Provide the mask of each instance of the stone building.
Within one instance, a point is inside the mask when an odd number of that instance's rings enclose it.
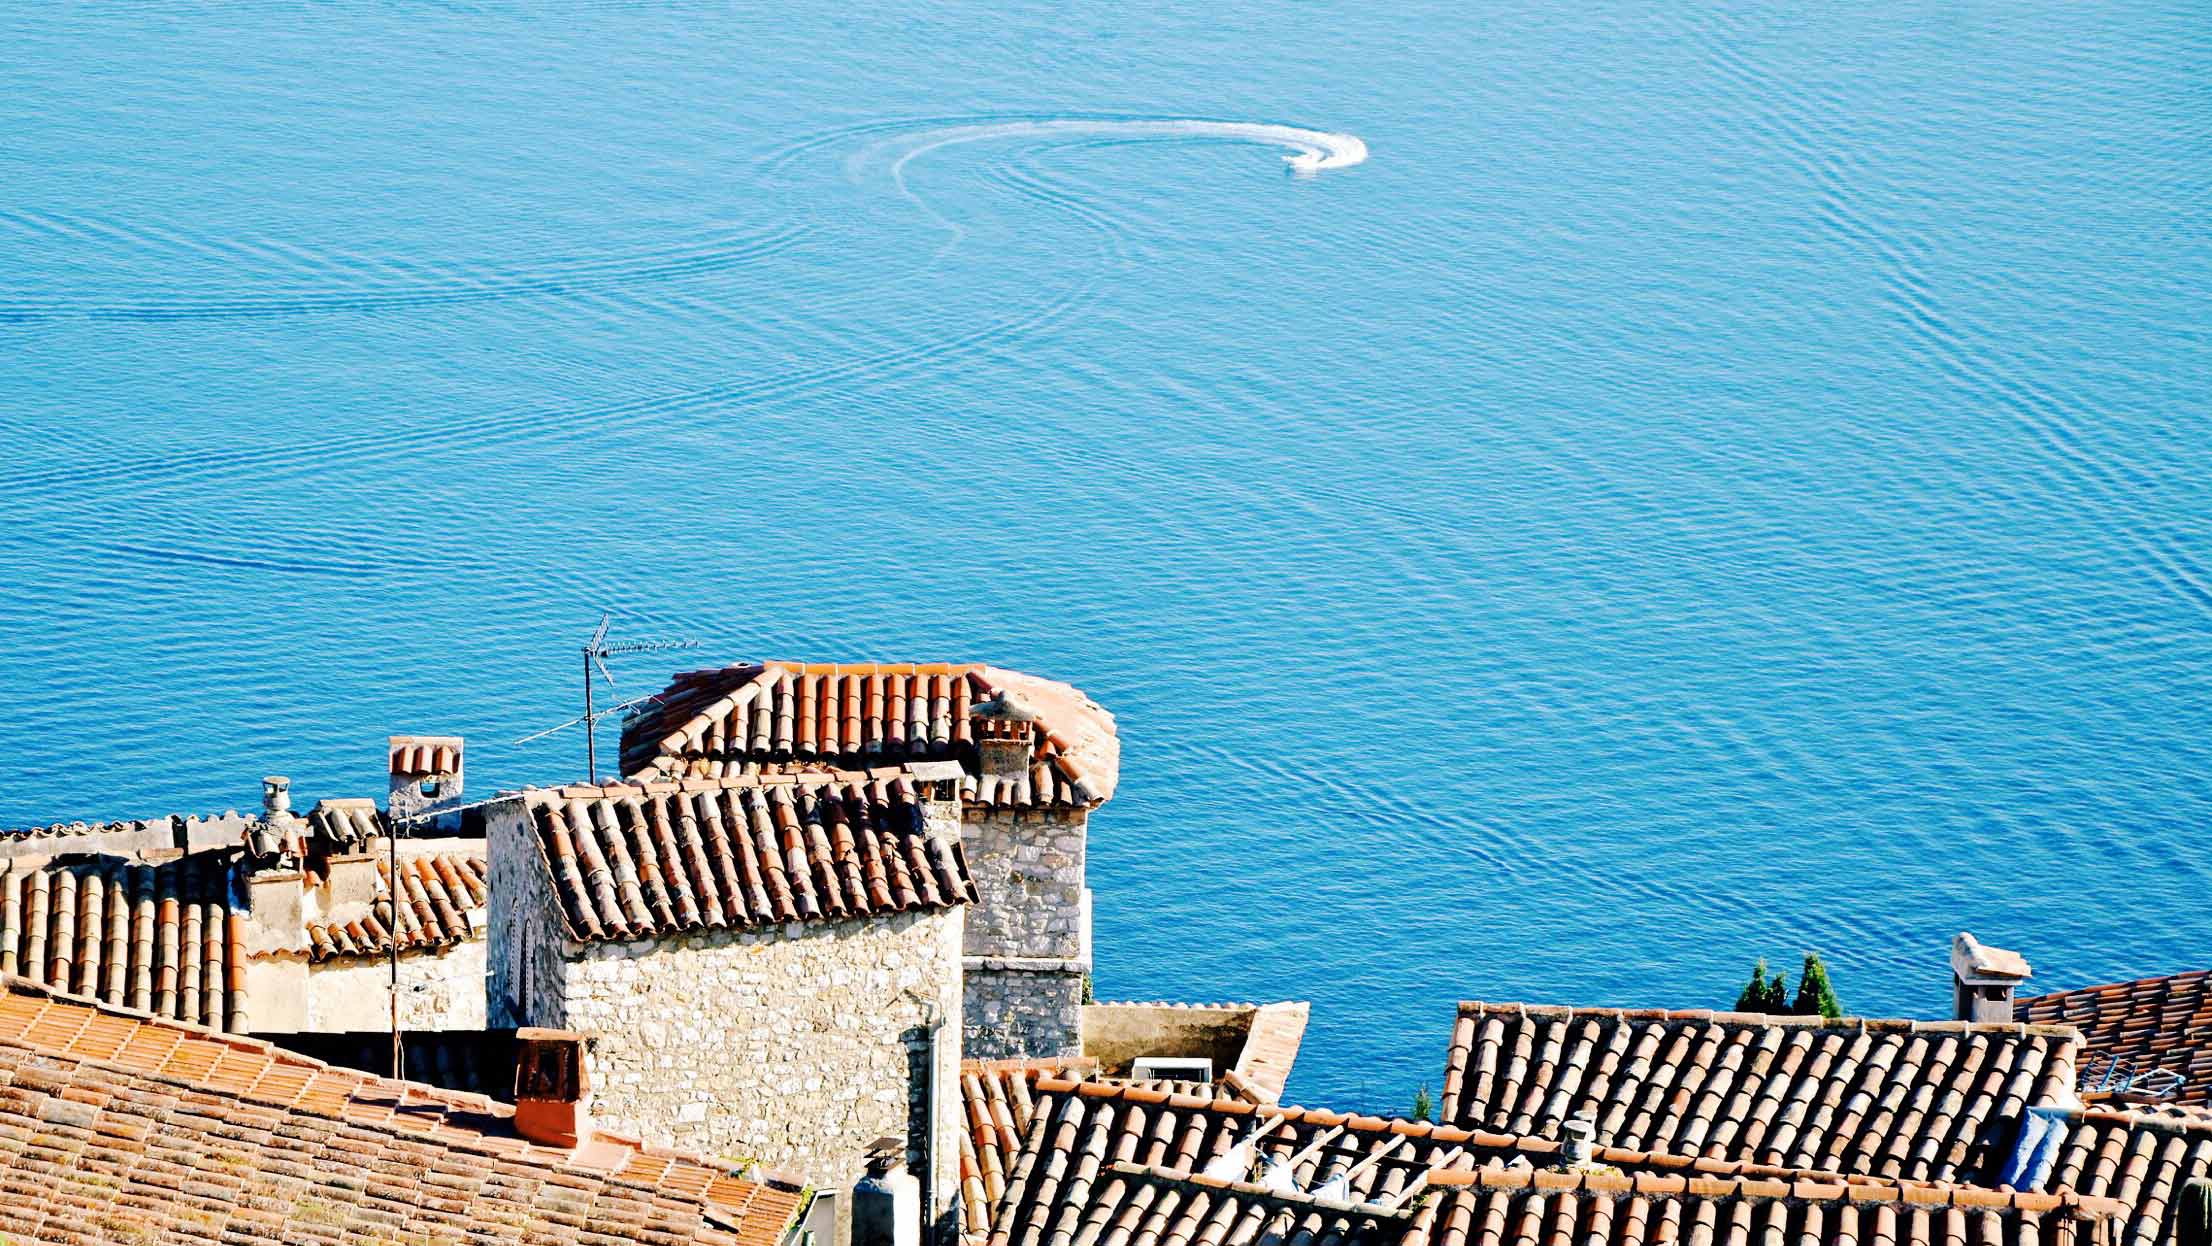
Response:
[[[621,767],[633,780],[815,773],[905,763],[958,786],[966,856],[980,897],[967,916],[963,1049],[972,1058],[1074,1055],[1082,1049],[1082,1006],[1092,965],[1089,894],[1085,882],[1087,824],[1092,811],[1111,797],[1118,775],[1119,749],[1113,716],[1070,685],[980,664],[809,664],[769,662],[681,674],[623,733]]]
[[[957,1158],[957,1110],[935,1106],[957,1093],[962,917],[975,892],[961,848],[953,784],[888,766],[863,773],[753,774],[530,790],[490,806],[486,819],[491,872],[493,1022],[502,1026],[552,1026],[590,1035],[589,1065],[601,1118],[650,1141],[797,1170],[830,1189],[847,1187],[860,1175],[871,1142],[902,1137],[931,1208],[949,1207]]]
[[[414,1030],[481,1030],[486,1021],[484,907],[489,888],[480,840],[401,838],[394,875],[386,815],[367,799],[324,799],[304,816],[293,813],[286,779],[265,779],[259,814],[164,818],[102,825],[68,824],[0,835],[0,972],[87,997],[217,1029],[277,1037],[350,1033],[388,1035],[392,1017],[392,954],[397,943],[401,1025]],[[444,738],[457,777],[460,740]]]

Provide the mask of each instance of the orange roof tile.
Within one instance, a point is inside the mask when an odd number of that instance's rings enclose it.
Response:
[[[300,1241],[405,1240],[533,1243],[581,1240],[769,1246],[795,1220],[805,1199],[799,1189],[738,1179],[716,1162],[644,1149],[630,1140],[603,1135],[576,1151],[528,1143],[512,1133],[512,1109],[483,1098],[336,1069],[261,1043],[56,994],[18,978],[0,979],[0,1233],[38,1241],[291,1243]],[[104,1057],[113,1044],[87,1045],[103,1017],[121,1020],[159,1041],[126,1043],[147,1056],[129,1064]],[[657,1163],[607,1168],[593,1158],[611,1149],[620,1158],[650,1155]]]
[[[1819,1173],[1600,1148],[1588,1170],[1559,1167],[1559,1143],[1437,1126],[1046,1079],[1035,1084],[1031,1123],[987,1239],[994,1246],[1072,1240],[1126,1246],[1247,1246],[1282,1240],[1321,1246],[1470,1246],[1474,1243],[1598,1243],[1625,1246],[1686,1240],[1729,1246],[1820,1246],[1849,1241],[1883,1241],[1899,1246],[2109,1240],[2127,1209],[2118,1203],[2070,1194],[2042,1196]],[[1209,1175],[1208,1166],[1256,1136],[1249,1158]],[[1261,1180],[1272,1157],[1288,1165],[1288,1187],[1271,1187]]]
[[[629,940],[705,928],[726,929],[951,907],[974,902],[976,892],[957,837],[940,838],[925,831],[911,783],[893,770],[870,775],[846,773],[739,777],[533,790],[522,795],[569,934],[580,941]]]
[[[1069,685],[979,664],[816,664],[768,662],[680,674],[649,708],[626,724],[621,747],[622,770],[632,777],[722,777],[734,774],[866,767],[926,760],[958,760],[966,771],[962,794],[969,803],[986,807],[1091,807],[1111,797],[1118,769],[1118,745],[1112,716]],[[1035,719],[1033,762],[1028,773],[1010,783],[981,774],[970,709],[1013,691]]]
[[[245,998],[232,972],[244,959],[230,920],[229,852],[201,852],[154,866],[107,855],[71,856],[43,862],[0,862],[0,972],[113,1003],[219,1028],[230,1028],[241,1022]]]
[[[1633,1149],[1915,1180],[1969,1179],[1986,1168],[2002,1122],[2015,1121],[2029,1105],[2056,1103],[2071,1093],[2077,1033],[2065,1027],[1778,1017],[1703,1011],[1665,1012],[1468,1003],[1461,1005],[1444,1076],[1442,1118],[1456,1125],[1515,1134],[1548,1133],[1569,1117],[1589,1116],[1600,1143]]]
[[[2171,1096],[2178,1102],[2212,1106],[2212,971],[2195,971],[2051,993],[2016,1000],[2014,1015],[2021,1022],[2073,1025],[2082,1032],[2085,1048],[2097,1060],[2085,1060],[2084,1091],[2095,1092],[2107,1070],[2121,1075],[2110,1079],[2115,1086],[2128,1074],[2160,1069],[2182,1080]]]
[[[2121,1110],[2093,1107],[2070,1112],[2064,1117],[2067,1131],[2046,1186],[2051,1189],[2071,1189],[2084,1195],[2115,1199],[2133,1210],[2123,1233],[2114,1241],[2125,1246],[2154,1246],[2174,1240],[2173,1214],[2177,1211],[2181,1186],[2192,1178],[2212,1176],[2212,1117],[2201,1109]]]
[[[482,855],[466,853],[435,853],[400,857],[400,903],[397,908],[396,935],[401,953],[450,947],[477,936],[482,928],[482,912],[488,896],[486,865]],[[378,859],[378,897],[370,912],[347,922],[309,922],[306,926],[310,959],[318,963],[335,958],[389,955],[395,937],[390,864]]]

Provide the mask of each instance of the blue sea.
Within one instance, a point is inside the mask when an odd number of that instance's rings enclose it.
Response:
[[[464,733],[472,794],[582,773],[580,732],[516,742],[579,712],[579,647],[606,609],[615,641],[698,637],[699,651],[618,657],[600,703],[649,693],[674,669],[750,658],[986,660],[1078,683],[1119,716],[1125,768],[1090,842],[1101,997],[1313,1000],[1294,1099],[1396,1109],[1440,1078],[1455,1000],[1726,1007],[1754,961],[1822,952],[1853,1012],[1947,1015],[1947,943],[1958,929],[2027,954],[2046,989],[2212,964],[2212,167],[2212,23],[2201,3],[1029,3],[937,0],[891,12],[802,3],[147,3],[0,10],[0,749],[0,825],[252,807],[263,773],[289,773],[301,798],[380,793],[387,732]],[[1299,173],[1340,138],[1283,139],[1252,124],[1357,137],[1366,161]]]

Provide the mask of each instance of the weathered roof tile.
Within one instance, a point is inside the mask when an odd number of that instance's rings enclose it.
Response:
[[[962,796],[974,806],[1011,808],[1093,806],[1111,797],[1118,768],[1118,745],[1111,715],[1070,686],[980,664],[816,664],[771,662],[684,673],[624,729],[621,768],[632,777],[722,778],[730,775],[868,768],[904,762],[959,761],[963,767]],[[1022,708],[1024,729],[1034,738],[1029,772],[1010,779],[982,772],[971,712],[1005,702],[1011,695]]]
[[[2126,1209],[2118,1203],[2075,1195],[2009,1194],[1914,1182],[1794,1171],[1729,1161],[1600,1149],[1590,1169],[1560,1169],[1555,1142],[1243,1102],[1143,1095],[1138,1090],[1047,1079],[1036,1082],[1029,1128],[986,1239],[994,1246],[1073,1241],[1121,1246],[1249,1246],[1282,1240],[1321,1246],[1470,1246],[1474,1243],[1584,1242],[1615,1246],[1690,1240],[1725,1246],[1819,1246],[1848,1241],[1884,1241],[1900,1246],[2009,1246],[2026,1240],[2109,1240]],[[1288,1183],[1269,1185],[1267,1167],[1277,1159],[1287,1167]]]
[[[221,1241],[246,1246],[311,1241],[425,1239],[519,1244],[566,1240],[583,1224],[609,1227],[595,1240],[764,1246],[780,1237],[802,1207],[800,1191],[731,1178],[716,1162],[671,1156],[609,1172],[579,1161],[583,1152],[528,1143],[512,1134],[512,1110],[472,1096],[330,1068],[278,1048],[50,993],[18,977],[0,979],[0,1198],[0,1234],[35,1240]],[[105,1033],[99,1018],[120,1019],[154,1038],[125,1048],[164,1053],[146,1066],[111,1062],[84,1037]],[[249,1103],[240,1086],[275,1091],[282,1115]],[[635,1155],[636,1143],[602,1134],[592,1144]],[[507,1159],[490,1165],[478,1157],[495,1151]]]
[[[523,801],[570,936],[580,941],[631,940],[701,929],[731,929],[951,907],[973,902],[976,894],[957,836],[932,834],[924,827],[919,802],[905,779],[844,780],[832,775],[796,775],[774,783],[757,776],[738,776],[675,791],[650,792],[630,784],[526,791]]]
[[[1887,1025],[1851,1019],[1781,1018],[1697,1010],[1670,1013],[1467,1003],[1460,1010],[1445,1073],[1443,1117],[1455,1125],[1521,1135],[1550,1133],[1571,1116],[1591,1118],[1599,1142],[1625,1148],[1911,1180],[1960,1180],[1983,1171],[2003,1129],[2029,1105],[2054,1103],[2071,1091],[2076,1034],[2063,1027],[1921,1022]]]
[[[2212,1105],[2212,971],[2199,970],[2017,999],[2014,1014],[2019,1021],[2071,1025],[2081,1030],[2088,1054],[2089,1091],[2106,1082],[2116,1088],[2150,1070],[2164,1071],[2180,1081],[2170,1092],[2174,1102]],[[2100,1076],[2107,1069],[2115,1076]]]

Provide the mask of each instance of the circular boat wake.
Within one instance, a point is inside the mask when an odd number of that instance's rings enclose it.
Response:
[[[1306,176],[1354,167],[1368,159],[1368,146],[1358,136],[1280,124],[1196,119],[1122,119],[1050,118],[961,124],[910,132],[869,145],[848,159],[848,173],[855,182],[863,182],[880,169],[900,194],[953,234],[955,243],[964,230],[932,209],[909,189],[905,175],[907,166],[917,158],[950,146],[990,141],[1047,138],[1094,137],[1117,139],[1188,139],[1241,141],[1287,149],[1284,160],[1294,174]]]

